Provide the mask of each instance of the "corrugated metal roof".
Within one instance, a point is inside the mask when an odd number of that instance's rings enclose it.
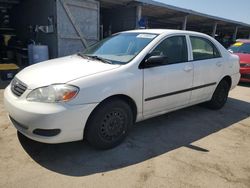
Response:
[[[136,4],[141,4],[145,6],[152,6],[164,8],[167,10],[171,10],[172,12],[174,11],[192,16],[200,17],[202,19],[208,19],[216,21],[239,26],[243,27],[248,28],[250,29],[250,24],[245,23],[237,21],[224,18],[207,14],[196,11],[189,9],[182,8],[171,5],[153,0],[111,0],[99,0],[100,2],[105,3],[111,5],[127,5],[135,3]]]
[[[249,27],[250,29],[250,24],[245,23],[237,21],[224,18],[219,17],[206,14],[191,10],[192,9],[186,9],[174,6],[159,2],[151,0],[135,0],[135,2],[137,2],[145,4],[152,5],[160,7],[162,7],[173,10],[180,12],[181,12],[192,15],[203,17],[219,21],[221,21],[237,25],[242,26]]]

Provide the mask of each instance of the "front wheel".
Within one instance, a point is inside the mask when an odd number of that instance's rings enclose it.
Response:
[[[95,109],[88,122],[85,132],[85,136],[88,142],[93,146],[99,149],[107,149],[115,147],[123,141],[127,135],[129,130],[133,123],[133,115],[130,107],[127,103],[123,101],[118,99],[113,99],[115,100],[110,100],[105,102]]]
[[[206,103],[206,106],[211,109],[217,110],[222,108],[225,104],[228,98],[228,94],[230,89],[230,87],[227,81],[226,80],[222,80],[218,85],[213,95],[211,100],[210,101]]]

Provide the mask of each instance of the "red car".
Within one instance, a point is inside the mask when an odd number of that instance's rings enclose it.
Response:
[[[239,39],[241,40],[237,40],[233,45],[229,47],[229,51],[230,51],[235,54],[239,56],[240,58],[240,69],[241,77],[240,81],[243,82],[249,82],[250,84],[250,39]]]

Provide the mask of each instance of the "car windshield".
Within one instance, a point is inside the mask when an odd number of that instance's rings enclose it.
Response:
[[[143,50],[157,35],[157,34],[135,33],[120,33],[107,38],[91,46],[81,53],[78,55],[90,57],[94,58],[98,60],[102,60],[102,62],[110,62],[113,64],[125,64],[132,60],[135,56]]]
[[[230,48],[229,46],[229,50],[233,52],[234,53],[245,53],[250,54],[250,43],[235,42],[237,43],[233,44]]]

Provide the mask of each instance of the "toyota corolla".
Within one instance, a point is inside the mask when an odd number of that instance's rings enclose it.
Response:
[[[214,39],[207,35],[195,32],[174,30],[153,30],[137,30],[118,33],[107,38],[77,54],[44,62],[27,67],[16,75],[9,86],[5,89],[4,96],[5,105],[8,112],[10,120],[19,132],[34,140],[47,143],[58,143],[74,141],[85,139],[95,147],[104,149],[112,148],[122,142],[128,133],[131,126],[136,122],[189,106],[205,102],[210,109],[221,109],[227,101],[229,91],[237,85],[240,78],[238,57],[230,53]]]

